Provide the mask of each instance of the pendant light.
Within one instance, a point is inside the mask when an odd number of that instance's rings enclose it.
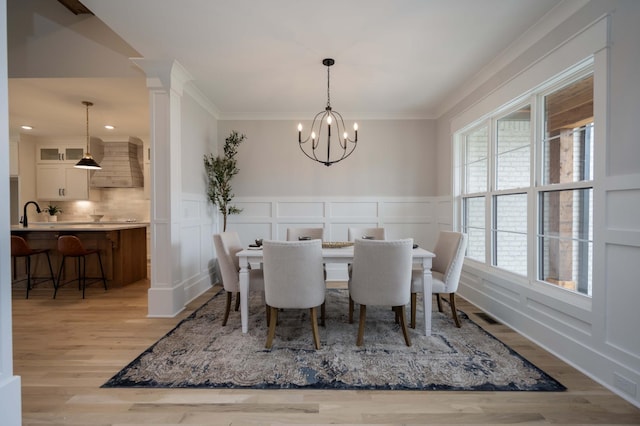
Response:
[[[338,111],[332,109],[330,102],[330,67],[334,65],[335,60],[331,58],[325,58],[321,63],[327,67],[327,104],[324,110],[320,112],[314,117],[311,128],[311,133],[306,139],[302,140],[302,123],[298,124],[298,141],[300,148],[305,155],[311,159],[327,166],[334,164],[341,161],[351,155],[355,149],[358,141],[358,125],[354,122],[354,139],[350,138],[348,133],[345,129],[344,121],[341,115]],[[322,142],[323,124],[326,123],[326,143]],[[332,135],[332,123],[334,127],[334,131],[338,135]]]
[[[89,107],[93,105],[93,103],[88,101],[82,101],[82,103],[86,108],[86,132],[87,148],[84,156],[81,160],[76,163],[74,167],[77,168],[93,170],[97,170],[101,169],[100,165],[93,159],[90,153],[90,146],[89,123]]]

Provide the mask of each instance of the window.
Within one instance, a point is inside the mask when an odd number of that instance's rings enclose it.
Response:
[[[463,194],[470,195],[481,192],[486,192],[488,176],[488,127],[484,126],[474,130],[464,136],[463,183]],[[474,259],[484,262],[486,257],[485,252],[485,196],[477,197],[472,196],[464,199],[463,208],[463,230],[468,236],[468,243],[467,256]]]
[[[459,134],[460,148],[461,215],[462,229],[470,237],[466,257],[514,274],[590,296],[592,283],[593,223],[593,155],[594,151],[593,70],[584,68],[567,77],[550,83],[510,106],[501,110]]]
[[[488,159],[487,155],[488,139],[488,129],[485,127],[474,131],[465,137],[465,150],[466,154],[465,163],[465,184],[464,192],[468,194],[473,193],[486,191],[487,186],[488,168]]]
[[[526,276],[527,272],[528,255],[527,244],[527,193],[515,194],[495,196],[493,240],[494,242],[494,265],[515,273]]]
[[[592,277],[591,273],[593,244],[592,237],[593,211],[592,197],[593,175],[593,76],[589,74],[543,96],[544,114],[543,163],[541,185],[537,187],[539,210],[539,250],[538,279],[587,295],[591,295]]]
[[[496,189],[522,188],[530,186],[530,174],[531,118],[531,107],[528,105],[497,120],[496,141]]]
[[[463,226],[463,232],[467,234],[468,238],[467,257],[477,260],[481,262],[485,262],[485,197],[470,197],[464,199],[463,209],[464,213]]]

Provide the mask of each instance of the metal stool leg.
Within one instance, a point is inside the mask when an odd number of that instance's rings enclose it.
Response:
[[[97,252],[100,269],[105,291],[107,290],[107,284],[106,277],[104,272],[103,265],[101,260],[101,256],[100,252]]]
[[[57,292],[60,286],[60,282],[62,275],[62,274],[64,267],[66,256],[63,255],[60,266],[54,291],[53,299],[55,299],[56,298]]]
[[[81,260],[83,272],[82,274],[83,275],[78,275],[79,283],[82,276],[82,296],[83,300],[85,298],[86,280],[86,256],[82,256],[78,258],[78,262],[79,274],[80,274],[80,260]]]
[[[54,290],[55,292],[56,283],[55,279],[51,262],[50,257],[48,252],[44,253],[46,254],[48,265],[50,272],[51,279],[52,283],[54,286]]]
[[[26,295],[26,299],[30,298],[29,297],[29,293],[31,288],[31,256],[27,255],[29,256],[26,256],[27,276]]]

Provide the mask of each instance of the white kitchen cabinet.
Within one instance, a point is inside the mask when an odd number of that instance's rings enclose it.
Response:
[[[85,147],[76,145],[65,146],[43,145],[39,145],[36,149],[36,162],[40,164],[54,164],[67,163],[74,164],[83,158]]]
[[[76,168],[71,165],[47,165],[41,164],[37,166],[37,179],[36,186],[38,200],[85,200],[89,199],[88,171],[85,169],[80,169]]]

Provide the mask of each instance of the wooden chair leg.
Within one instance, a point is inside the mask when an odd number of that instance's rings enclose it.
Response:
[[[411,305],[410,309],[411,319],[410,327],[413,329],[417,328],[416,327],[416,317],[417,297],[417,293],[411,293]]]
[[[354,302],[350,295],[349,294],[349,310],[348,321],[351,325],[353,322]]]
[[[267,326],[271,325],[270,324],[270,309],[269,305],[265,303],[266,322]]]
[[[316,307],[311,307],[310,310],[311,321],[314,343],[316,350],[320,349],[320,342],[318,326],[317,319],[317,311]]]
[[[222,326],[226,326],[230,311],[230,309],[232,301],[233,293],[227,291],[226,294],[226,301],[225,310],[222,323]]]
[[[450,303],[452,311],[453,318],[457,328],[461,328],[461,324],[457,314],[457,311],[455,303],[455,293],[450,293]]]
[[[358,332],[357,340],[356,345],[358,346],[362,346],[363,344],[363,338],[364,330],[366,315],[366,305],[364,305],[360,304],[360,316]]]
[[[323,302],[320,309],[321,313],[321,321],[320,325],[324,327],[325,327],[326,311],[326,302]]]
[[[443,312],[441,301],[441,297],[440,293],[437,293],[435,294],[437,303],[438,309],[439,312]]]
[[[405,316],[406,316],[405,306],[399,306],[398,308],[397,306],[399,313],[400,323],[403,333],[406,345],[411,346],[412,344],[408,333],[408,329],[407,329]]]
[[[240,292],[237,292],[236,294],[235,307],[235,311],[239,311],[240,303]]]
[[[275,334],[276,322],[277,324],[278,309],[273,307],[270,307],[270,322],[269,326],[267,339],[265,347],[268,349],[271,349],[273,341]]]

